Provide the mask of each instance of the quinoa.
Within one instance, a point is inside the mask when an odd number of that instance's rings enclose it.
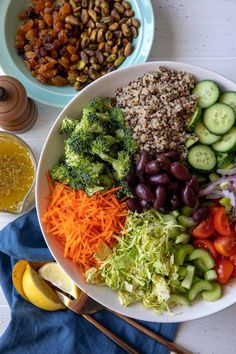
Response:
[[[144,76],[131,82],[127,86],[117,89],[115,96],[116,105],[123,109],[126,121],[128,126],[133,129],[133,135],[139,144],[141,150],[145,150],[152,154],[170,150],[175,150],[179,152],[184,159],[188,153],[185,145],[188,135],[186,128],[190,118],[196,107],[196,98],[190,93],[196,84],[194,78],[191,74],[181,71],[175,71],[164,67],[160,67],[154,72],[145,74]]]

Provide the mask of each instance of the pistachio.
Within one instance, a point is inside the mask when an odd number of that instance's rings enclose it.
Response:
[[[80,23],[78,19],[72,15],[68,15],[70,16],[66,16],[65,21],[67,24],[78,26],[80,25]]]
[[[99,71],[101,68],[102,67],[98,64],[94,63],[92,66],[95,70]]]
[[[109,73],[115,70],[117,68],[113,65],[109,67],[107,71],[107,73]]]
[[[105,23],[97,22],[96,24],[96,28],[106,30],[107,28],[106,24]]]
[[[87,9],[82,9],[81,16],[81,20],[83,24],[87,24],[88,20],[89,20],[89,16],[88,11]]]
[[[99,50],[97,50],[96,53],[96,57],[100,65],[101,64],[104,62],[104,57],[101,51]]]
[[[89,49],[96,50],[98,49],[98,44],[90,44],[89,47]]]
[[[90,37],[90,41],[94,43],[96,41],[97,35],[98,30],[96,29],[95,28],[92,32],[91,36]]]
[[[89,38],[91,36],[93,29],[92,28],[88,28],[88,31],[87,31]]]
[[[88,38],[84,38],[83,40],[82,38],[81,45],[82,50],[83,49],[87,47],[90,43],[90,39]]]
[[[95,55],[95,51],[87,48],[83,50],[85,51],[84,52],[89,56],[94,56]]]
[[[140,23],[138,19],[132,19],[132,25],[136,28],[138,29],[140,27]]]
[[[111,53],[113,54],[117,54],[118,52],[118,47],[116,44],[112,49]]]
[[[109,14],[109,5],[107,4],[102,4],[101,7],[101,15],[104,16],[108,16]]]
[[[101,20],[101,22],[106,24],[110,24],[114,22],[114,20],[112,16],[105,16],[107,17],[102,17]]]
[[[118,38],[120,39],[124,36],[123,35],[121,30],[116,30],[118,31],[114,31],[114,35]]]
[[[127,17],[123,17],[119,22],[119,25],[121,25],[127,22],[128,18]]]
[[[118,38],[116,42],[116,45],[119,47],[122,43],[122,39],[120,38]]]
[[[122,1],[122,3],[123,7],[127,10],[131,9],[131,7],[130,3],[126,1]]]
[[[90,78],[93,80],[95,80],[100,77],[100,74],[91,66],[89,69],[88,73]]]
[[[77,68],[78,70],[82,70],[85,66],[86,64],[83,60],[79,60],[77,63]]]
[[[87,75],[88,74],[88,70],[89,70],[88,66],[85,66],[82,72],[83,72],[83,74]]]
[[[91,17],[94,22],[97,22],[98,18],[97,19],[97,14],[91,7],[88,11],[89,16]]]
[[[108,46],[112,47],[114,45],[114,41],[112,40],[108,40],[107,42]]]
[[[110,63],[115,61],[116,59],[116,54],[112,53],[114,54],[110,54],[106,61],[108,62],[106,63]]]
[[[110,53],[111,53],[111,48],[112,50],[111,46],[109,46],[106,42],[105,47],[105,52]],[[105,55],[105,54],[104,53],[104,55]]]
[[[87,27],[90,28],[94,29],[95,28],[95,24],[93,20],[92,19],[88,19],[90,20],[87,22]]]
[[[94,0],[89,0],[88,7],[90,9],[92,9],[94,6]]]
[[[114,7],[119,13],[123,14],[125,10],[125,7],[121,4],[116,2],[114,5]]]
[[[131,34],[131,32],[128,26],[127,27],[127,23],[126,25],[125,23],[121,25],[121,29],[124,36],[125,37],[129,37]]]
[[[87,8],[88,6],[88,0],[82,0],[81,6],[84,8]]]
[[[117,23],[118,22],[120,21],[120,14],[116,11],[118,10],[113,9],[111,12],[111,15]]]
[[[108,42],[108,40],[112,39],[113,35],[111,31],[107,31],[105,34],[105,38]]]
[[[119,49],[118,54],[118,56],[124,56],[124,48],[120,48],[122,49]]]
[[[131,9],[127,9],[129,10],[125,10],[124,15],[129,18],[134,16],[134,11]]]
[[[89,38],[89,36],[88,32],[83,32],[81,35],[81,39]]]
[[[78,76],[76,80],[79,82],[84,83],[88,80],[89,76],[87,75],[82,75]]]
[[[91,56],[89,60],[90,63],[93,64],[97,63],[97,60],[96,56]]]
[[[130,29],[131,31],[132,37],[135,38],[136,38],[138,34],[137,29],[133,26],[132,25]]]
[[[76,81],[74,84],[74,88],[77,90],[80,90],[81,88],[81,83],[80,83]]]
[[[115,60],[114,65],[116,67],[117,67],[121,65],[125,59],[125,56],[120,56]]]
[[[80,54],[82,61],[86,64],[88,64],[89,60],[88,55],[84,52],[86,51],[81,51]]]
[[[105,42],[101,42],[103,43],[99,43],[98,48],[98,50],[102,51],[103,49],[104,51],[105,46]]]
[[[124,56],[126,57],[130,55],[133,51],[133,47],[131,42],[130,42],[126,44],[124,51]]]
[[[109,30],[111,31],[115,31],[119,29],[119,24],[116,22],[114,23],[109,26]]]
[[[104,41],[104,30],[103,29],[99,29],[97,33],[97,42],[100,43]]]
[[[126,22],[127,26],[130,26],[128,27],[132,26],[132,20],[133,19],[129,18],[128,19]]]

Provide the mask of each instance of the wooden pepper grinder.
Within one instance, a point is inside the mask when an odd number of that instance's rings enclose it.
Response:
[[[5,130],[17,133],[22,133],[30,129],[34,124],[37,118],[37,110],[35,105],[33,101],[27,97],[26,91],[23,85],[16,79],[12,77],[8,76],[0,76],[0,127]]]

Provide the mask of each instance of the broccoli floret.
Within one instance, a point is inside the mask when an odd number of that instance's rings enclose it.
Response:
[[[97,151],[102,152],[109,153],[111,149],[113,146],[114,145],[118,143],[118,140],[112,136],[108,135],[99,135],[93,142],[91,145],[91,153],[95,153],[95,155]]]
[[[65,142],[65,163],[71,168],[77,168],[81,166],[81,165],[85,163],[88,164],[93,163],[94,159],[93,159],[92,155],[87,155],[89,154],[84,155],[83,153],[77,153],[73,150],[71,145],[69,144],[67,140]]]
[[[85,107],[83,111],[83,113],[86,112],[91,112],[93,113],[98,112],[100,113],[111,112],[113,107],[111,99],[107,97],[108,98],[102,98],[96,97],[88,104]]]
[[[76,126],[79,122],[78,120],[74,120],[67,117],[65,117],[62,122],[60,130],[60,134],[67,133],[72,133]]]
[[[121,128],[125,127],[126,123],[125,121],[124,114],[121,108],[117,107],[114,107],[111,112],[111,117],[113,125],[117,128]]]
[[[84,153],[89,153],[91,144],[95,137],[95,135],[91,133],[79,132],[77,134],[73,133],[70,138],[68,138],[65,142],[65,143],[71,151],[72,151],[77,154]]]
[[[112,175],[107,174],[103,174],[99,176],[99,180],[100,184],[106,188],[106,189],[110,189],[114,184],[114,180],[112,176]]]
[[[73,134],[76,135],[82,132],[90,133],[105,134],[106,132],[107,127],[106,122],[105,122],[97,116],[98,115],[94,113],[94,114],[87,115],[83,115],[81,120],[77,126],[76,126],[74,131]]]
[[[117,139],[119,139],[124,148],[130,155],[134,155],[137,151],[138,149],[138,145],[136,141],[133,137],[133,134],[131,129],[127,128],[122,128],[124,129],[119,129],[115,131]]]
[[[71,171],[71,177],[75,178],[75,180],[78,180],[84,187],[93,187],[97,185],[99,181],[99,175],[103,172],[105,167],[103,163],[98,162],[92,163],[85,160],[84,161],[82,160],[80,164],[77,168],[73,168]]]
[[[69,173],[69,169],[63,164],[60,164],[55,166],[51,169],[50,173],[53,180],[65,183],[66,184],[70,184],[71,182],[71,178]]]
[[[123,179],[119,181],[119,186],[120,186],[123,188],[116,193],[116,194],[118,198],[122,198],[127,196],[131,198],[135,197],[134,196],[134,195],[128,185],[126,181],[126,178]]]

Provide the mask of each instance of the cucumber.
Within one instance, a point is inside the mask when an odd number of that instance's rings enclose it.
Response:
[[[188,137],[186,140],[186,143],[185,144],[186,148],[190,148],[192,146],[196,143],[197,143],[199,139],[198,138],[197,136],[190,136],[192,137]]]
[[[198,122],[195,128],[195,133],[198,137],[200,143],[207,145],[210,145],[216,142],[220,139],[220,136],[215,135],[209,132],[202,122],[201,120],[200,122]]]
[[[216,283],[218,282],[213,282],[212,284],[211,282],[212,288],[212,290],[207,290],[202,292],[202,296],[205,301],[207,301],[211,302],[216,301],[221,298],[221,293],[222,293],[220,284]]]
[[[223,93],[220,97],[219,102],[226,104],[232,107],[236,115],[236,92],[230,91]]]
[[[216,162],[216,157],[214,152],[210,147],[203,145],[197,144],[199,145],[196,145],[191,148],[190,149],[188,153],[188,160],[192,167],[199,170],[206,171],[210,171],[215,168]]]
[[[235,158],[233,154],[231,153],[218,153],[217,156],[217,167],[221,169],[224,168],[226,168],[229,164],[233,162]]]
[[[217,152],[225,153],[233,151],[236,149],[236,127],[234,127],[224,135],[223,136],[219,141],[213,144],[212,143],[212,148]]]
[[[203,115],[203,122],[207,129],[213,134],[218,135],[222,135],[224,134],[232,128],[235,122],[235,114],[233,108],[228,105],[221,103],[216,103],[210,107],[206,109]]]
[[[200,107],[197,107],[197,108],[194,113],[193,113],[187,126],[187,131],[191,132],[193,131],[195,126],[200,119],[201,118],[202,110]]]
[[[197,98],[198,100],[198,104],[200,108],[206,108],[210,106],[216,102],[218,100],[220,93],[219,89],[215,82],[214,82],[210,80],[205,80],[198,82],[192,92]]]

